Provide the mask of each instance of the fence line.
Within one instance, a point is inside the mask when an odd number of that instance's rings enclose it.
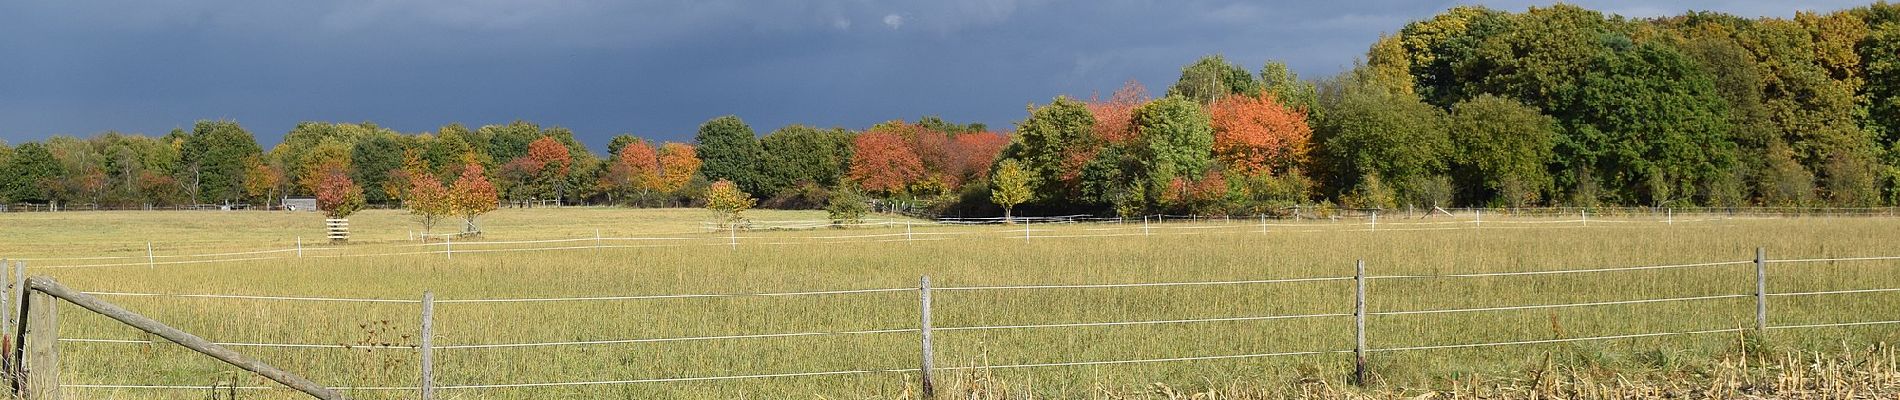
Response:
[[[823,244],[868,243],[898,241],[828,241],[838,239],[905,236],[907,241],[920,241],[938,238],[912,238],[916,236],[945,236],[1014,239],[1024,239],[1024,232],[1052,232],[1052,230],[1024,229],[1001,229],[987,232],[918,232],[883,234],[814,236],[753,236],[655,237],[597,237],[499,241],[463,241],[411,244],[391,244],[387,248],[442,248],[435,250],[354,254],[303,254],[307,252],[343,251],[347,249],[332,247],[299,247],[266,249],[253,251],[192,254],[106,256],[86,257],[38,257],[20,259],[30,261],[146,260],[138,262],[36,266],[40,268],[81,268],[146,266],[233,262],[301,258],[340,258],[477,253],[573,250],[612,248],[672,247],[697,245],[714,246],[729,246],[733,240],[775,240],[774,244],[808,243]],[[1165,235],[1188,235],[1209,232],[1232,233],[1262,233],[1258,227],[1300,227],[1328,229],[1273,230],[1282,233],[1346,232],[1355,231],[1340,228],[1373,224],[1325,222],[1298,224],[1255,224],[1240,219],[1233,222],[1202,226],[1170,226],[1111,228],[1084,228],[1142,230],[1141,235],[1152,235],[1151,229],[1178,231],[1159,233]],[[1415,229],[1389,228],[1378,231],[1496,229],[1509,227],[1482,227],[1475,221],[1448,221],[1444,222],[1389,222],[1383,224],[1470,224],[1474,226]],[[513,244],[569,243],[594,241],[594,245],[539,248],[458,249],[462,246],[495,246]],[[632,246],[599,244],[607,241],[705,241],[713,243],[672,245]],[[155,258],[194,258],[265,254],[291,254],[297,256],[153,262]],[[1132,234],[1090,235],[1037,235],[1030,238],[1071,238],[1137,236]],[[1526,223],[1574,223],[1582,220],[1557,221],[1482,221],[1491,224]],[[932,222],[928,223],[886,224],[891,225],[957,226],[952,223]],[[1633,221],[1662,223],[1662,221]],[[1370,228],[1357,231],[1376,231]]]
[[[420,346],[395,344],[389,345],[374,344],[370,345],[315,344],[270,343],[218,342],[213,342],[213,344],[230,347],[290,348],[312,348],[345,349],[371,348],[378,349],[414,349]],[[58,342],[81,343],[132,344],[152,344],[171,343],[147,340],[107,339],[81,338],[59,338]]]
[[[1576,269],[1535,271],[1483,273],[1448,274],[1426,275],[1395,275],[1369,276],[1365,279],[1408,279],[1431,278],[1458,278],[1481,277],[1516,276],[1558,274],[1628,271],[1670,269],[1753,264],[1754,260],[1744,261],[1710,262],[1683,264],[1644,266]]]
[[[1868,293],[1891,292],[1900,292],[1900,288],[1888,288],[1884,289],[1862,289],[1844,290],[1824,291],[1802,292],[1780,293],[1768,293],[1767,296],[1792,296],[1815,295],[1849,294],[1854,293]]]
[[[1801,263],[1824,262],[1868,261],[1893,260],[1900,260],[1900,256],[1874,256],[1870,257],[1827,258],[1792,259],[1780,260],[1768,260],[1767,263]]]
[[[1332,313],[1325,314],[1278,315],[1270,316],[1236,317],[1191,319],[1102,322],[1066,323],[1018,325],[980,326],[950,327],[933,327],[932,330],[943,331],[1018,329],[1048,328],[1057,327],[1089,327],[1189,323],[1275,320],[1354,316],[1350,313]]]
[[[822,336],[907,333],[931,330],[945,331],[1093,327],[1316,318],[1382,316],[1622,305],[1756,297],[1760,303],[1769,296],[1794,296],[1900,292],[1900,288],[1884,288],[1775,293],[1753,288],[1755,293],[1494,307],[1370,312],[1334,313],[1133,321],[1112,321],[1036,324],[802,332],[556,342],[474,344],[433,346],[429,349],[493,349],[690,341],[703,341]],[[1663,265],[1463,274],[1366,276],[1354,277],[1320,277],[1250,280],[1092,284],[1008,285],[940,287],[934,290],[989,291],[1040,289],[1167,287],[1340,281],[1353,279],[1361,283],[1376,279],[1420,279],[1540,275],[1669,269],[1753,264],[1759,267],[1772,263],[1847,261],[1900,260],[1900,256],[1769,260],[1758,254],[1754,260],[1709,262]],[[921,291],[928,297],[928,285],[921,288],[883,288],[785,292],[574,297],[436,300],[441,303],[509,303],[747,297],[810,296]],[[913,372],[912,368],[860,370],[566,382],[546,382],[444,385],[440,389],[518,388],[697,381]],[[1362,352],[1391,352],[1542,344],[1746,332],[1749,327],[1684,331],[1640,333],[1583,337],[1379,348],[1363,347]],[[1353,353],[1353,349],[1099,361],[1083,361],[949,367],[936,370],[996,369],[1101,365]],[[291,301],[390,303],[423,303],[415,300],[319,297],[109,292],[85,292],[92,295]],[[1771,330],[1831,327],[1852,327],[1900,324],[1900,320],[1781,325],[1768,325],[1764,315],[1758,317],[1758,329]],[[317,344],[249,343],[219,343],[232,346],[299,348],[377,348],[418,349],[417,345],[360,346]],[[111,344],[153,344],[159,342],[140,340],[70,338],[59,342]],[[133,385],[67,385],[78,388],[194,388],[198,386]],[[417,387],[365,387],[361,390],[413,390]],[[1757,283],[1763,285],[1767,270],[1756,269]],[[926,316],[923,327],[930,326]]]
[[[978,290],[1048,289],[1106,288],[1174,286],[1236,285],[1243,284],[1261,284],[1351,280],[1353,277],[1315,277],[1311,278],[1298,278],[1255,280],[1207,281],[1144,283],[1102,284],[1064,284],[1042,285],[1010,285],[945,287],[933,288],[933,290],[963,291]]]
[[[717,340],[771,338],[826,336],[916,332],[920,330],[913,328],[892,329],[822,332],[809,332],[708,336],[661,338],[552,342],[452,345],[434,346],[435,349],[480,349],[542,347],[580,345],[628,344],[639,343]]]
[[[443,385],[436,388],[445,390],[458,389],[513,388],[599,385],[668,382],[709,381],[743,379],[821,376],[863,374],[894,372],[910,372],[905,370],[882,369],[884,370],[858,370],[814,372],[766,374],[695,377],[661,378],[597,381],[557,382],[493,384],[455,385]]]
[[[273,300],[282,301],[348,302],[371,303],[421,303],[417,300],[370,298],[313,297],[283,296],[237,295],[213,294],[176,294],[154,293],[116,292],[81,292],[88,295],[101,296],[144,297],[206,298],[211,299]]]
[[[1701,334],[1739,332],[1743,332],[1747,328],[1730,328],[1722,329],[1676,332],[1633,334],[1574,338],[1500,342],[1465,344],[1387,348],[1377,348],[1367,349],[1371,352],[1385,352],[1483,347],[1535,344],[1561,343],[1568,342],[1621,339],[1666,336],[1692,335]]]
[[[1369,312],[1368,315],[1380,316],[1393,315],[1408,315],[1471,312],[1559,308],[1638,304],[1668,302],[1755,297],[1755,294],[1736,294],[1732,295],[1719,295],[1650,299],[1614,301],[1535,305],[1473,308],[1402,311]]]
[[[936,368],[943,370],[1000,369],[1069,366],[1102,365],[1189,361],[1273,357],[1330,354],[1351,353],[1351,350],[1323,350],[1320,351],[1286,352],[1231,355],[1182,357],[1126,360],[1098,361],[1067,362],[976,366],[948,367]]]

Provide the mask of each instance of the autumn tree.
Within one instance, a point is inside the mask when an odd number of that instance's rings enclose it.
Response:
[[[1135,136],[1131,125],[1134,109],[1153,99],[1146,93],[1146,88],[1136,81],[1130,80],[1117,90],[1106,100],[1092,100],[1086,104],[1094,119],[1093,131],[1095,136],[1108,144],[1120,144],[1132,140]]]
[[[417,217],[426,235],[431,231],[435,224],[455,211],[455,201],[439,179],[432,173],[414,174],[408,177],[409,187],[404,192],[403,204],[411,214]]]
[[[267,209],[273,201],[279,195],[278,191],[282,186],[282,182],[284,178],[282,171],[274,166],[263,162],[260,157],[249,157],[244,160],[245,167],[244,186],[246,195],[252,199],[262,199]]]
[[[363,189],[352,180],[344,169],[336,168],[330,168],[325,170],[316,194],[318,208],[326,213],[327,218],[342,219],[347,217],[364,207],[365,203]]]
[[[661,146],[658,153],[658,159],[660,175],[655,183],[654,190],[671,195],[679,196],[681,191],[698,175],[703,162],[697,157],[695,148],[689,144],[668,142]]]
[[[449,192],[449,214],[457,216],[464,220],[463,233],[479,233],[480,230],[475,222],[479,215],[495,210],[498,205],[498,196],[496,190],[487,178],[483,167],[476,163],[465,164]]]
[[[889,129],[874,129],[858,135],[853,141],[853,156],[851,160],[849,175],[851,179],[867,190],[885,195],[893,195],[904,192],[907,186],[924,175],[924,166],[922,161],[899,133]]]
[[[1029,173],[1017,160],[1007,159],[998,163],[990,183],[991,191],[990,200],[1004,209],[1005,224],[1013,224],[1013,208],[1032,199],[1033,194],[1031,190]]]
[[[1312,133],[1304,113],[1288,107],[1269,95],[1253,96],[1230,96],[1215,101],[1208,109],[1214,130],[1213,151],[1215,158],[1232,171],[1248,175],[1281,171],[1297,167],[1305,161]]]
[[[757,202],[751,195],[738,188],[736,184],[727,180],[721,180],[712,184],[706,195],[706,207],[717,215],[721,227],[737,227],[747,222],[744,212],[750,209]]]
[[[658,154],[652,145],[643,139],[634,138],[615,150],[615,155],[607,169],[601,176],[602,187],[610,189],[606,193],[620,193],[632,196],[635,203],[648,200],[658,187],[661,173]]]

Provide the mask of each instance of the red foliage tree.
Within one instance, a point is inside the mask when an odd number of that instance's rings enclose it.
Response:
[[[991,132],[979,132],[957,135],[953,140],[953,156],[948,169],[952,174],[963,177],[966,181],[989,175],[991,166],[1004,148],[1008,146],[1010,139],[1001,133]]]
[[[703,164],[696,154],[696,150],[692,145],[668,142],[660,147],[657,158],[659,173],[658,177],[654,182],[653,189],[663,193],[674,193],[685,187],[699,171]]]
[[[317,206],[320,210],[325,211],[329,218],[345,218],[364,207],[365,200],[362,188],[351,180],[345,168],[326,168],[320,174],[321,178],[316,191]]]
[[[530,143],[526,157],[534,166],[536,171],[551,168],[553,175],[564,177],[569,173],[572,162],[572,157],[567,147],[557,140],[550,136],[544,136]]]
[[[1227,96],[1215,101],[1209,108],[1215,133],[1213,148],[1215,157],[1233,170],[1251,174],[1298,166],[1306,160],[1308,147],[1312,133],[1304,113],[1288,107],[1266,94],[1256,96]]]
[[[853,143],[854,152],[849,170],[849,176],[865,189],[886,194],[900,193],[911,183],[923,177],[925,171],[923,162],[901,134],[890,129],[873,129],[857,136]]]
[[[1087,103],[1087,107],[1096,120],[1093,129],[1097,137],[1111,144],[1120,144],[1136,138],[1132,123],[1133,113],[1136,108],[1152,99],[1147,93],[1146,88],[1137,81],[1129,80],[1106,101],[1092,100]]]

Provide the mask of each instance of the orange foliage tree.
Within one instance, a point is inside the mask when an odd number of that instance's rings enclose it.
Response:
[[[632,192],[639,192],[643,198],[657,187],[661,171],[657,151],[646,141],[642,139],[630,142],[621,148],[617,156],[609,165],[607,171],[600,176],[599,186],[608,194]]]
[[[703,162],[698,158],[694,147],[686,144],[669,142],[660,147],[657,158],[658,162],[659,174],[652,189],[662,193],[674,193],[684,188],[699,171]]]
[[[989,175],[991,166],[1004,148],[1008,146],[1010,139],[1004,134],[993,132],[977,132],[958,135],[953,139],[952,158],[946,168],[948,172],[968,180]]]
[[[1249,175],[1296,167],[1306,160],[1308,147],[1312,134],[1305,114],[1283,104],[1266,94],[1255,96],[1226,96],[1212,103],[1209,110],[1215,134],[1213,148],[1214,156],[1232,171],[1243,172]]]
[[[901,192],[911,183],[923,177],[925,171],[923,162],[902,135],[894,129],[875,128],[857,136],[853,142],[854,151],[848,175],[864,189],[889,195]]]
[[[1097,137],[1109,144],[1117,144],[1124,143],[1136,137],[1132,124],[1134,109],[1153,99],[1147,93],[1145,87],[1136,81],[1130,80],[1114,93],[1106,101],[1092,100],[1085,105],[1096,120],[1093,129]]]
[[[480,215],[495,210],[499,201],[496,189],[487,179],[485,170],[479,163],[467,163],[450,189],[449,200],[450,214],[462,217],[465,223],[463,232],[479,232],[474,220]]]

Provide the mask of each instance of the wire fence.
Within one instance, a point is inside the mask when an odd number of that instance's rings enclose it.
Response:
[[[933,371],[1093,366],[1348,354],[1354,354],[1361,369],[1368,354],[1581,342],[1837,327],[1879,327],[1900,324],[1900,320],[1877,320],[1822,323],[1772,324],[1766,309],[1768,298],[1790,296],[1832,296],[1900,293],[1900,288],[1863,288],[1770,293],[1766,282],[1770,265],[1812,263],[1848,263],[1900,260],[1900,256],[1769,259],[1759,249],[1754,259],[1643,266],[1581,268],[1468,274],[1367,275],[1362,261],[1355,275],[1243,280],[1059,284],[982,285],[931,287],[927,276],[918,287],[896,287],[774,292],[653,294],[568,297],[434,299],[432,295],[411,299],[223,294],[142,293],[110,291],[84,292],[93,296],[193,299],[223,301],[392,303],[421,305],[427,311],[436,305],[494,303],[593,302],[756,297],[826,297],[917,292],[922,318],[919,325],[850,330],[751,333],[701,336],[611,338],[566,341],[438,344],[400,343],[371,346],[312,343],[219,342],[231,347],[309,349],[315,351],[372,347],[405,351],[507,351],[520,349],[672,342],[716,342],[797,337],[918,334],[924,356],[920,364],[910,367],[883,366],[835,371],[800,371],[757,374],[685,376],[631,379],[528,382],[463,382],[434,386],[442,390],[466,390],[616,385],[899,373],[911,379],[930,381]],[[1358,345],[1353,348],[1292,349],[1276,352],[1104,360],[1071,360],[1050,362],[984,365],[934,366],[929,355],[957,349],[933,348],[933,332],[1029,330],[1292,320],[1299,319],[1354,321]],[[930,293],[934,292],[993,292],[1039,290],[1112,290],[1161,287],[1184,288],[1255,285],[1306,285],[1353,281],[1356,308],[1308,313],[1197,318],[1068,322],[997,325],[932,326]],[[1576,307],[1611,307],[1658,303],[1699,302],[1755,298],[1756,326],[1644,332],[1595,336],[1378,347],[1366,345],[1366,336],[1378,333],[1379,323],[1368,318],[1451,313],[1480,313]],[[1740,293],[1484,307],[1366,310],[1366,283],[1388,280],[1455,279],[1485,277],[1519,277],[1558,274],[1599,274],[1682,269],[1706,270],[1753,264],[1757,284],[1747,293]],[[80,389],[193,390],[211,386],[183,385],[91,383],[65,386]],[[98,338],[63,338],[59,341],[75,345],[154,345],[159,341]],[[420,390],[419,386],[368,386],[336,388],[342,390]],[[236,387],[237,389],[260,390],[276,388],[269,386]],[[432,375],[421,379],[434,383]]]
[[[727,229],[723,231],[680,232],[654,235],[607,236],[597,231],[592,237],[500,240],[459,240],[452,238],[416,243],[371,244],[340,246],[305,244],[300,238],[288,247],[201,253],[160,253],[157,240],[143,243],[143,254],[94,255],[44,255],[13,259],[33,262],[36,269],[117,268],[220,264],[288,260],[436,256],[453,259],[455,255],[660,248],[814,245],[847,245],[954,240],[1039,240],[1143,236],[1256,235],[1344,232],[1482,230],[1573,228],[1611,228],[1706,223],[1765,217],[1728,216],[1674,219],[1588,217],[1565,219],[1534,218],[1515,220],[1494,215],[1487,220],[1483,210],[1473,210],[1471,214],[1461,214],[1404,220],[1381,219],[1374,213],[1362,218],[1290,220],[1262,215],[1250,218],[1156,215],[1136,220],[1082,216],[1018,218],[1019,226],[971,226],[999,223],[990,219],[921,221],[884,220],[845,224],[822,221],[759,221],[760,226],[821,226],[904,231],[843,234],[811,234],[811,230],[796,229],[787,231]]]

